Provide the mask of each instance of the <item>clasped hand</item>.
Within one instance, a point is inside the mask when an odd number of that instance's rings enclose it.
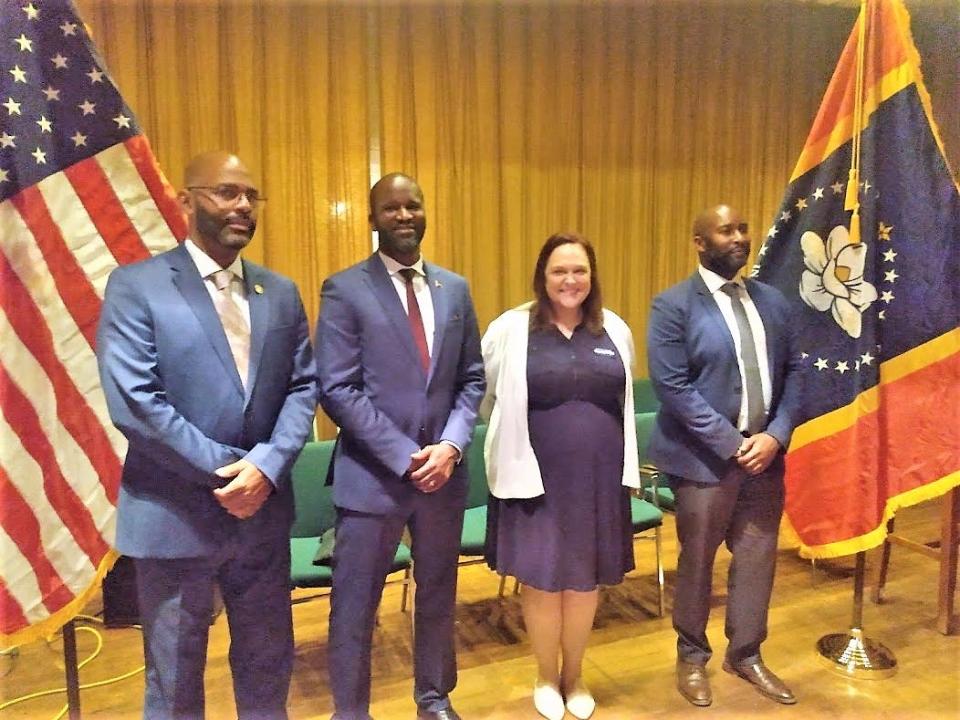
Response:
[[[777,454],[780,448],[779,442],[772,436],[766,433],[758,433],[744,439],[736,453],[735,458],[740,466],[750,475],[758,475],[767,469]]]
[[[242,459],[216,469],[214,474],[225,479],[230,478],[229,482],[221,488],[216,488],[213,492],[220,505],[230,514],[240,519],[249,518],[257,512],[272,492],[272,484],[258,468],[247,460]]]
[[[431,493],[437,491],[445,485],[452,475],[458,454],[456,449],[448,443],[439,443],[428,445],[411,454],[411,462],[408,473],[412,483],[420,492]]]

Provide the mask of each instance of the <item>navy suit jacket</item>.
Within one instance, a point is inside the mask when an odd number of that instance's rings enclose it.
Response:
[[[453,442],[466,453],[486,386],[476,317],[465,279],[428,262],[423,265],[434,308],[435,327],[429,375],[425,376],[404,309],[383,261],[376,252],[367,259],[328,278],[323,284],[315,347],[320,384],[319,403],[341,430],[334,454],[332,473],[334,503],[339,507],[355,511],[382,514],[402,512],[417,490],[403,477],[411,462],[410,456],[421,447],[445,439]],[[466,462],[459,464],[443,495],[466,493],[467,486]]]
[[[732,458],[744,439],[737,427],[743,392],[733,337],[699,272],[695,272],[691,277],[660,294],[653,301],[648,333],[648,361],[650,378],[660,405],[647,456],[664,473],[703,483],[715,483],[728,476],[744,473]],[[772,384],[771,403],[765,432],[774,436],[785,449],[799,418],[802,385],[799,354],[795,346],[790,306],[779,290],[748,278],[746,288],[763,322]],[[784,471],[782,451],[771,466],[773,473]]]
[[[101,379],[112,421],[129,441],[118,499],[117,550],[139,558],[181,558],[209,556],[240,530],[277,538],[286,536],[293,518],[293,497],[288,473],[310,431],[315,409],[316,377],[304,310],[295,285],[289,280],[251,262],[243,261],[251,324],[251,344],[248,388],[244,390],[218,315],[202,278],[184,245],[149,259],[113,270],[108,281],[97,335],[97,349]],[[245,457],[268,477],[276,489],[253,517],[241,521],[224,511],[211,491],[225,483],[213,470]]]

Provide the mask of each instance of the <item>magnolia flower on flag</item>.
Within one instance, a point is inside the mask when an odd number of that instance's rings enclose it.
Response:
[[[841,225],[833,228],[825,243],[814,231],[803,232],[800,241],[806,268],[801,275],[799,293],[805,303],[821,312],[830,310],[836,323],[852,338],[859,338],[862,330],[862,314],[878,297],[875,287],[863,278],[867,247],[865,242],[854,244],[850,242],[848,229]]]

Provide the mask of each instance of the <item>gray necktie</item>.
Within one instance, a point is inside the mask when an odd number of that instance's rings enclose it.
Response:
[[[737,284],[731,282],[724,285],[719,289],[731,298],[731,303],[738,331],[740,342],[740,350],[744,368],[745,378],[745,390],[747,401],[747,432],[754,434],[763,430],[765,426],[766,415],[764,407],[762,383],[754,336],[743,305]]]
[[[250,345],[250,328],[240,308],[233,298],[231,291],[232,282],[235,276],[232,271],[224,269],[210,274],[217,289],[215,296],[215,306],[220,318],[242,383],[246,387],[248,372]]]

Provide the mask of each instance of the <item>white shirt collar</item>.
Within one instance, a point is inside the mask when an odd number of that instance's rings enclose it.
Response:
[[[187,251],[193,260],[202,278],[206,278],[223,268],[212,258],[208,255],[195,243],[188,237],[184,242]],[[226,268],[234,273],[235,276],[243,280],[244,275],[242,262],[239,254],[233,262]]]
[[[425,277],[425,272],[423,268],[423,259],[422,254],[414,264],[410,266],[406,266],[396,261],[396,260],[380,251],[378,251],[378,255],[383,262],[388,272],[391,276],[395,276],[399,271],[407,267],[413,268],[418,275]]]
[[[698,265],[698,270],[702,279],[706,285],[709,292],[713,294],[719,291],[722,286],[730,282],[734,283],[742,289],[745,287],[742,279],[739,275],[729,281],[715,272],[707,268],[702,265]]]

